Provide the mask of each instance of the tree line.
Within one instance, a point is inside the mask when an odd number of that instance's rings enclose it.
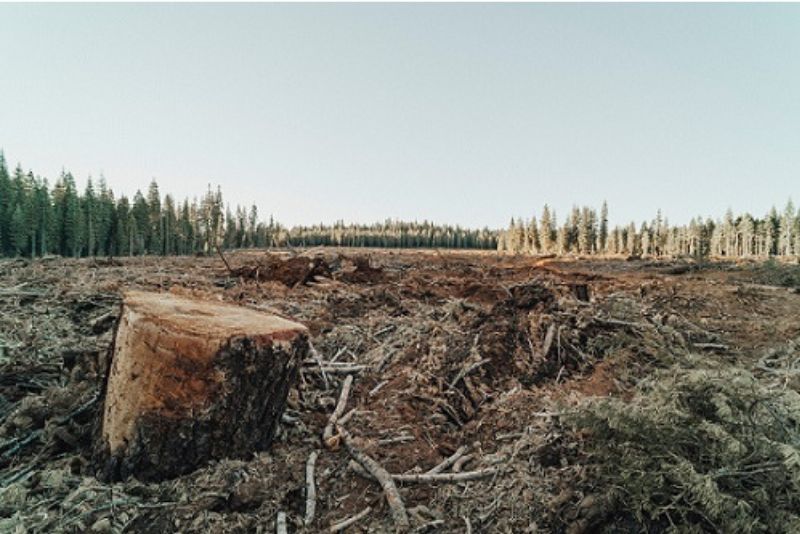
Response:
[[[502,231],[498,239],[498,250],[502,252],[529,254],[627,255],[631,256],[756,257],[780,256],[789,257],[800,257],[800,214],[790,199],[780,214],[774,207],[763,217],[757,218],[748,213],[736,215],[730,210],[719,220],[697,217],[682,225],[671,225],[659,210],[655,218],[638,226],[632,222],[628,225],[609,228],[607,203],[603,202],[599,215],[595,209],[588,207],[574,207],[564,221],[559,225],[555,212],[545,205],[538,220],[535,214],[530,220],[512,219],[507,230]]]
[[[257,206],[232,208],[224,203],[221,190],[209,188],[200,198],[177,200],[170,194],[162,195],[156,180],[152,180],[145,194],[138,190],[132,197],[116,196],[103,177],[96,181],[89,177],[83,190],[79,192],[74,176],[64,170],[52,186],[45,179],[23,170],[20,164],[11,173],[0,150],[0,256],[42,256],[54,254],[68,257],[205,254],[213,252],[216,247],[231,248],[301,246],[433,247],[496,249],[498,232],[487,229],[475,230],[426,222],[404,222],[391,220],[370,225],[343,224],[284,227],[270,216],[267,221],[260,220]]]
[[[390,219],[382,223],[356,225],[338,222],[333,225],[297,226],[286,232],[285,238],[288,243],[294,246],[335,246],[401,248],[456,248],[479,249],[497,249],[498,232],[487,229],[467,229],[459,226],[439,225],[427,221],[419,222],[404,222]]]

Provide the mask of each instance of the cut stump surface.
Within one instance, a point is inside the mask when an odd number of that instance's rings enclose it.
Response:
[[[165,293],[130,292],[125,294],[113,350],[112,363],[106,388],[100,435],[101,464],[100,473],[104,478],[117,479],[132,476],[145,480],[157,480],[174,477],[193,470],[210,460],[226,457],[245,457],[269,445],[285,406],[287,394],[297,377],[298,368],[308,349],[308,333],[304,326],[276,316],[227,303],[198,300]]]

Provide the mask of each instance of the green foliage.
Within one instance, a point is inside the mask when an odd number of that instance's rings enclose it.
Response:
[[[675,368],[647,386],[630,402],[617,399],[588,403],[570,422],[586,437],[584,447],[592,466],[593,492],[612,493],[616,498],[616,512],[630,514],[647,530],[663,530],[679,532],[752,532],[775,533],[800,531],[800,398],[796,390],[773,387],[766,384],[744,369],[729,367],[720,370]]]
[[[331,226],[323,225],[295,227],[276,236],[279,242],[284,242],[293,246],[324,246],[430,248],[454,248],[495,249],[497,245],[497,234],[488,229],[474,230],[457,226],[439,225],[426,221],[421,222],[406,222],[394,220],[387,220],[382,223],[366,225],[346,224],[340,221]]]
[[[248,210],[238,205],[234,210],[224,204],[221,189],[209,187],[200,201],[178,203],[169,193],[162,198],[157,181],[149,183],[146,196],[138,190],[131,201],[124,195],[117,200],[102,175],[96,188],[90,177],[81,196],[78,191],[75,179],[70,172],[63,172],[51,190],[46,181],[22,170],[19,165],[10,176],[3,154],[0,150],[0,256],[40,256],[53,253],[69,257],[185,254],[212,253],[217,246],[228,248],[287,246],[334,246],[496,248],[498,233],[488,230],[469,230],[454,226],[392,221],[370,225],[346,225],[340,222],[333,225],[301,226],[287,230],[270,218],[267,223],[259,221],[256,205]]]

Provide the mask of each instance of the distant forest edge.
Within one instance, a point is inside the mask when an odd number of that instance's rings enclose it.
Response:
[[[591,207],[574,208],[560,225],[555,212],[545,205],[538,219],[512,219],[507,230],[473,229],[423,222],[388,221],[371,224],[342,224],[284,227],[270,216],[266,222],[259,219],[257,206],[246,207],[225,205],[221,190],[209,187],[201,197],[177,202],[171,194],[162,195],[154,179],[145,194],[138,190],[131,200],[125,196],[116,197],[102,176],[96,184],[90,177],[82,194],[71,173],[63,171],[51,189],[46,179],[24,171],[19,164],[11,174],[0,150],[0,257],[57,255],[69,257],[208,254],[218,245],[224,249],[253,247],[322,246],[490,249],[505,253],[523,254],[727,257],[800,257],[800,215],[790,199],[780,214],[774,207],[761,219],[748,214],[735,215],[729,210],[721,220],[694,218],[686,225],[671,225],[659,210],[653,221],[609,228],[606,202],[598,213]]]
[[[599,216],[592,207],[573,208],[563,224],[558,224],[555,212],[545,205],[538,221],[535,215],[530,220],[512,219],[508,229],[501,233],[498,240],[498,250],[502,252],[530,254],[556,254],[649,256],[736,257],[800,257],[800,214],[790,199],[780,214],[774,207],[762,218],[756,218],[748,213],[735,216],[730,209],[721,220],[694,218],[686,225],[671,226],[659,211],[651,222],[644,222],[637,228],[633,222],[624,227],[609,228],[607,203],[603,203]]]
[[[217,245],[223,248],[303,246],[403,247],[496,249],[499,232],[487,229],[476,230],[427,222],[403,222],[390,220],[369,225],[343,224],[285,227],[270,217],[267,222],[260,220],[256,206],[231,208],[224,204],[221,190],[209,188],[201,198],[179,202],[169,194],[162,196],[155,180],[150,183],[146,195],[138,190],[131,200],[125,196],[116,197],[102,176],[96,184],[90,177],[83,192],[79,192],[73,174],[63,171],[51,189],[46,179],[24,171],[19,164],[11,174],[0,150],[0,256],[41,256],[53,254],[69,257],[152,255],[182,255],[212,252]]]

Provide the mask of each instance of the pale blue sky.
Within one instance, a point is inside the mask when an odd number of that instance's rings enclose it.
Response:
[[[64,166],[81,179],[103,173],[116,192],[131,193],[156,177],[164,190],[181,196],[200,194],[208,182],[219,183],[230,202],[252,203],[288,224],[344,219],[368,222],[393,217],[502,227],[511,216],[527,216],[548,201],[562,217],[573,203],[598,205],[606,197],[614,221],[650,219],[659,206],[677,223],[697,214],[721,215],[727,207],[761,213],[791,196],[800,200],[800,5],[251,5],[182,5],[0,5],[0,144],[9,159],[53,180]]]

